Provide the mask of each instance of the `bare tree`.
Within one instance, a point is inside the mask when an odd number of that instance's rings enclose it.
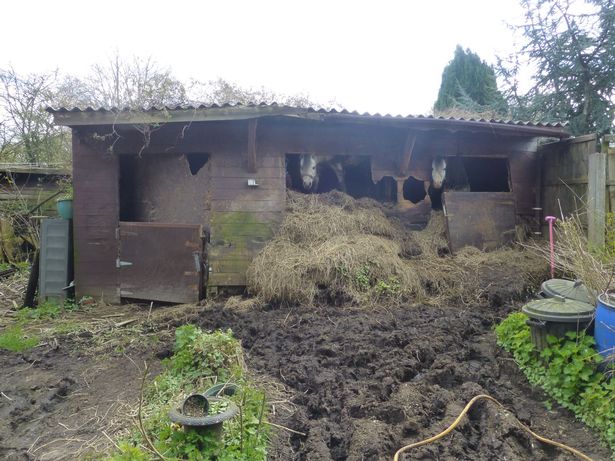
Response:
[[[187,102],[186,90],[183,84],[173,76],[170,70],[160,67],[151,57],[143,59],[135,57],[127,61],[116,54],[105,64],[95,64],[92,68],[90,75],[82,80],[75,78],[66,78],[58,91],[58,101],[64,105],[138,109],[156,106],[174,106]]]
[[[257,88],[249,88],[243,87],[236,83],[220,78],[205,82],[193,81],[188,89],[193,103],[216,104],[223,104],[227,103],[246,104],[275,103],[298,107],[321,107],[328,108],[339,107],[335,101],[330,101],[324,104],[316,103],[308,94],[302,93],[290,95],[276,92],[261,86]]]
[[[32,163],[41,162],[53,162],[67,160],[66,138],[65,132],[53,124],[49,116],[45,111],[45,107],[51,103],[54,94],[57,73],[20,75],[12,68],[0,71],[0,155],[3,161],[23,161]]]

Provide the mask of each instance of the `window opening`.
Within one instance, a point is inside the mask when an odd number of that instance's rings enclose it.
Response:
[[[466,157],[462,157],[463,166],[467,175],[470,192],[511,192],[510,181],[508,159],[504,158]]]
[[[403,187],[403,198],[410,201],[415,204],[420,202],[425,199],[426,195],[425,189],[423,181],[410,176],[405,181]]]
[[[202,168],[209,160],[209,154],[195,153],[189,153],[185,155],[186,159],[189,166],[190,171],[193,176],[198,174],[198,173]]]

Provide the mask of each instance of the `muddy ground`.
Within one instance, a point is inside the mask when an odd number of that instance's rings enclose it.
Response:
[[[247,365],[271,392],[276,411],[273,422],[305,435],[275,430],[270,459],[335,461],[390,460],[397,448],[438,433],[454,420],[467,401],[477,394],[486,393],[498,399],[536,432],[576,447],[596,460],[608,460],[611,454],[599,442],[598,438],[563,409],[546,410],[544,395],[529,386],[508,355],[497,349],[491,327],[512,307],[451,307],[443,308],[412,306],[394,309],[322,307],[238,309],[224,309],[220,304],[202,308],[168,307],[149,312],[147,308],[125,307],[104,314],[98,311],[89,313],[92,328],[58,335],[46,344],[26,353],[1,352],[0,401],[0,459],[19,460],[46,459],[75,459],[90,451],[104,450],[112,445],[106,436],[113,437],[132,424],[143,359],[155,364],[171,351],[173,328],[188,321],[209,328],[232,328],[243,343]],[[413,450],[405,459],[428,460],[565,460],[574,458],[529,438],[514,423],[511,417],[487,403],[479,403],[451,435],[433,444]],[[126,319],[138,319],[126,326],[116,326]],[[102,322],[102,315],[119,315]]]

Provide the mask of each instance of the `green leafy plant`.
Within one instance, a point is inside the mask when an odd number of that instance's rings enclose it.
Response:
[[[391,276],[385,280],[378,280],[374,288],[377,296],[381,298],[398,296],[401,292],[401,285],[399,279],[396,277]]]
[[[45,301],[35,308],[26,308],[20,309],[17,313],[17,320],[23,322],[30,320],[36,320],[57,318],[62,313],[62,306],[54,301]]]
[[[266,459],[267,432],[265,424],[265,395],[245,376],[241,346],[230,330],[223,331],[205,332],[193,325],[184,325],[176,330],[173,356],[164,361],[165,368],[144,391],[143,424],[146,435],[160,453],[170,460],[211,461],[257,461]],[[228,398],[236,403],[240,409],[240,415],[226,422],[220,437],[183,430],[168,419],[168,412],[172,405],[177,405],[184,397],[193,392],[202,392],[213,384],[231,382],[237,384],[239,390]],[[139,461],[152,459],[148,450],[142,448],[145,442],[141,431],[134,431],[130,437],[118,444],[119,450],[111,456],[110,461]],[[214,404],[209,408],[209,414],[223,411],[226,403]]]
[[[360,291],[368,291],[371,285],[371,277],[370,270],[369,266],[365,265],[358,269],[355,275],[354,281]]]
[[[513,313],[501,322],[495,329],[498,344],[513,355],[516,362],[532,384],[541,386],[548,395],[562,406],[569,409],[589,426],[598,430],[607,444],[615,451],[615,378],[608,374],[598,371],[597,366],[601,358],[594,348],[594,338],[584,333],[569,332],[562,338],[547,335],[548,347],[539,352],[532,343],[530,329],[526,324],[527,316],[522,313]]]

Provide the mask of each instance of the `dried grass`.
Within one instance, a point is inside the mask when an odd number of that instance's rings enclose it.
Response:
[[[397,303],[410,300],[417,302],[463,304],[493,301],[493,292],[512,290],[509,297],[523,297],[528,287],[539,282],[546,269],[544,261],[533,253],[516,249],[505,249],[487,253],[471,248],[465,249],[453,257],[448,254],[448,245],[445,235],[445,220],[442,212],[433,212],[426,228],[421,231],[408,231],[398,222],[386,217],[382,204],[366,199],[356,200],[337,191],[328,194],[314,195],[290,194],[288,204],[288,212],[278,234],[254,259],[248,270],[248,290],[264,302],[289,303],[312,303],[318,300],[341,302],[365,303],[370,302]],[[511,273],[516,280],[508,279]]]
[[[554,257],[555,267],[565,277],[582,281],[594,299],[601,293],[613,288],[615,281],[612,276],[615,266],[615,261],[601,249],[591,249],[580,217],[577,213],[572,215],[557,221],[554,231]],[[525,246],[546,261],[550,261],[550,248],[545,244],[530,243]]]

